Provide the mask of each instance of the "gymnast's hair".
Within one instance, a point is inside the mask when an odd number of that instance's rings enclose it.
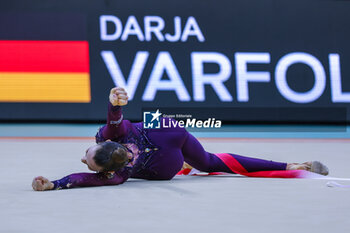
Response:
[[[94,155],[94,160],[97,165],[103,168],[103,172],[112,171],[118,171],[120,170],[128,164],[129,160],[127,153],[128,150],[122,145],[116,142],[110,141],[104,141],[106,142],[99,143],[100,147],[96,152],[95,157]]]

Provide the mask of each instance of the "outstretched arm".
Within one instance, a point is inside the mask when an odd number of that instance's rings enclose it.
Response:
[[[105,126],[101,127],[96,135],[96,142],[105,141],[109,139],[112,140],[124,136],[127,132],[128,125],[130,122],[126,120],[123,120],[122,107],[128,103],[128,97],[126,91],[120,87],[116,87],[111,89],[109,98],[108,109],[107,122]]]
[[[97,186],[112,185],[116,185],[124,183],[128,179],[130,175],[130,171],[126,169],[120,172],[110,173],[75,173],[64,177],[58,180],[50,181],[46,178],[41,176],[34,178],[32,186],[35,191],[39,191],[65,189],[77,187],[86,187]]]

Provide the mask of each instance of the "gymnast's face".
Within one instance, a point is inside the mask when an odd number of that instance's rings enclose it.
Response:
[[[95,157],[96,152],[100,147],[100,145],[96,145],[89,147],[86,151],[86,152],[85,156],[80,160],[88,166],[89,170],[93,171],[97,171],[98,172],[103,170],[103,168],[97,165],[94,160],[94,155]]]

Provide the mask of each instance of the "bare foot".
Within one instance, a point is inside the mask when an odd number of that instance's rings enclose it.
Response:
[[[181,170],[186,169],[192,169],[193,167],[188,164],[187,164],[185,161]]]
[[[311,166],[312,162],[310,160],[309,162],[299,163],[288,163],[287,166],[286,170],[304,170],[311,171]]]
[[[307,161],[309,162],[299,163],[288,163],[287,166],[286,170],[304,170],[309,171],[323,175],[328,175],[329,171],[329,169],[325,165],[318,161]]]

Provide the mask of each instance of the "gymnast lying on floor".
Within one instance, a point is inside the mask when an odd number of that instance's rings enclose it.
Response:
[[[39,191],[94,186],[115,185],[124,183],[129,177],[150,180],[170,180],[182,169],[184,162],[197,169],[204,172],[217,172],[236,173],[248,176],[261,177],[294,178],[303,178],[312,172],[324,175],[328,175],[328,168],[317,160],[303,163],[283,163],[242,156],[230,153],[220,153],[216,154],[205,151],[199,141],[182,127],[178,126],[169,128],[151,129],[144,129],[142,122],[132,123],[128,120],[123,119],[122,107],[128,103],[128,97],[126,91],[119,86],[111,89],[109,98],[107,124],[100,128],[96,136],[97,144],[87,148],[85,156],[80,160],[96,173],[77,173],[66,176],[59,180],[49,181],[46,177],[38,176],[33,179],[32,186],[34,190]],[[166,118],[165,120],[174,121],[174,119]]]

